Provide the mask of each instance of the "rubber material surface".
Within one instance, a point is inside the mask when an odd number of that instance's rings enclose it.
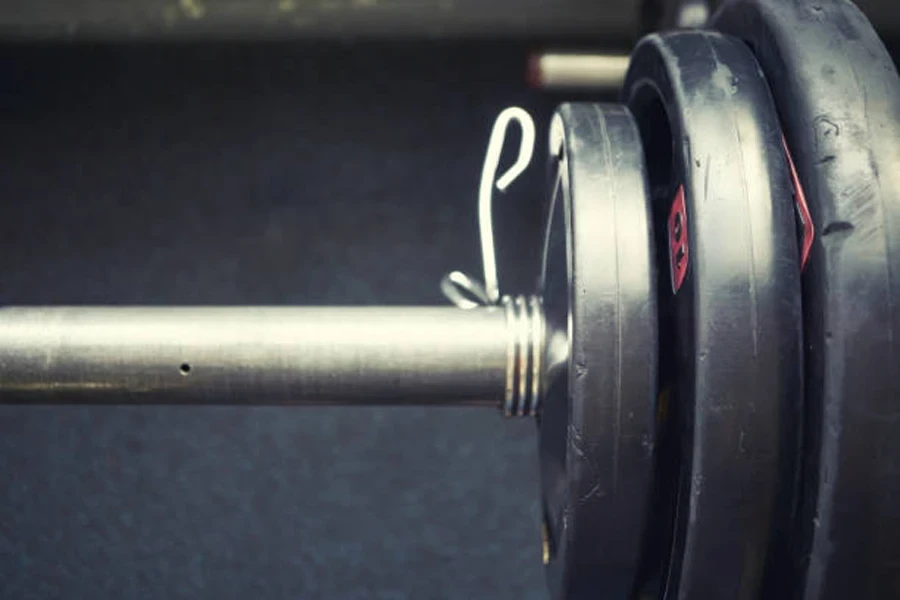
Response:
[[[652,433],[656,395],[657,339],[655,284],[649,202],[644,162],[638,131],[626,107],[575,103],[560,107],[551,124],[551,148],[556,178],[549,212],[542,283],[548,322],[559,332],[568,332],[568,373],[556,378],[547,395],[540,418],[540,447],[547,555],[547,576],[552,598],[626,598],[634,583],[652,468]]]
[[[655,529],[672,532],[649,541],[659,556],[664,598],[759,598],[763,578],[772,554],[774,527],[787,520],[796,448],[791,442],[796,426],[802,383],[800,276],[790,180],[776,115],[767,86],[751,53],[740,41],[709,32],[683,32],[645,38],[635,50],[625,84],[625,97],[639,125],[649,164],[659,264],[661,398],[672,443],[659,446],[660,481],[672,480],[670,488],[657,488]],[[666,506],[675,506],[674,515],[665,515]]]
[[[862,13],[848,1],[748,0],[728,3],[715,18],[715,26],[743,38],[752,47],[770,83],[817,232],[803,282],[807,348],[806,436],[795,572],[800,598],[900,598],[900,350],[900,167],[900,80],[887,52]]]

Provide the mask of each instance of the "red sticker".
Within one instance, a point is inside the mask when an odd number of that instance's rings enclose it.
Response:
[[[670,253],[670,270],[673,293],[677,293],[683,283],[687,273],[689,261],[688,226],[683,185],[680,186],[672,203],[668,220],[668,229]]]
[[[815,231],[803,189],[793,160],[785,138],[783,136],[783,144],[789,167],[792,181],[794,202],[798,220],[801,256],[801,271],[805,269],[809,256],[814,238]]]

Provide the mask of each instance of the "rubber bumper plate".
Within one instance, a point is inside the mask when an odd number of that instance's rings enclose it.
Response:
[[[543,494],[546,575],[553,599],[627,598],[634,584],[652,472],[653,429],[657,379],[657,315],[649,202],[644,162],[637,128],[627,108],[586,104],[560,106],[551,123],[553,189],[549,206],[541,286],[549,325],[558,332],[566,374],[553,380],[539,416],[541,470]]]
[[[713,26],[742,38],[752,49],[768,78],[816,231],[803,277],[807,372],[802,490],[794,552],[795,595],[807,599],[900,598],[900,313],[900,80],[889,56],[869,22],[853,4],[845,1],[749,0],[728,3],[715,17]]]
[[[770,566],[777,524],[788,520],[796,451],[795,437],[802,383],[800,259],[796,237],[790,173],[772,100],[756,61],[743,43],[714,32],[683,32],[644,38],[635,50],[624,88],[625,98],[638,123],[647,156],[660,270],[659,288],[661,393],[669,442],[659,445],[659,478],[662,483],[655,492],[655,521],[647,548],[655,547],[662,595],[666,598],[759,598],[765,573]]]

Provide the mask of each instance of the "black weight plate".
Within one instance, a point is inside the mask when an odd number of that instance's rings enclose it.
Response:
[[[900,598],[900,318],[900,80],[887,52],[863,14],[852,3],[841,0],[749,0],[727,3],[715,17],[715,26],[744,39],[754,52],[769,81],[815,227],[815,236],[803,278],[806,360],[804,463],[795,555],[800,598]]]
[[[560,106],[551,123],[552,170],[555,182],[549,207],[541,287],[549,326],[556,330],[559,351],[550,354],[564,358],[565,375],[553,378],[539,417],[546,572],[552,598],[626,598],[633,587],[652,471],[652,446],[657,377],[657,319],[649,202],[643,155],[636,125],[626,107],[589,104],[573,104]]]
[[[790,442],[797,421],[802,382],[800,271],[793,210],[791,181],[775,110],[766,84],[751,53],[739,40],[708,32],[683,32],[645,38],[636,48],[626,80],[624,95],[639,125],[647,157],[660,265],[661,395],[666,401],[667,426],[676,443],[659,447],[661,482],[671,476],[671,489],[657,489],[657,515],[665,515],[665,506],[675,506],[668,529],[662,517],[655,524],[657,530],[672,532],[647,541],[660,554],[663,597],[701,599],[759,598],[763,578],[771,560],[775,523],[787,519],[796,449]]]

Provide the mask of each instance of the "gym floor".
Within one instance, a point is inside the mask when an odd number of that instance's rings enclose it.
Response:
[[[207,46],[0,46],[0,302],[7,304],[443,304],[437,284],[442,274],[455,267],[480,275],[474,196],[492,118],[507,105],[528,107],[543,132],[555,99],[529,91],[524,84],[524,47],[487,45]],[[540,556],[536,436],[533,421],[507,421],[491,411],[463,409],[93,407],[0,407],[0,598],[441,598],[546,599]],[[531,289],[537,274],[543,166],[538,165],[497,204],[501,286],[512,291]]]

